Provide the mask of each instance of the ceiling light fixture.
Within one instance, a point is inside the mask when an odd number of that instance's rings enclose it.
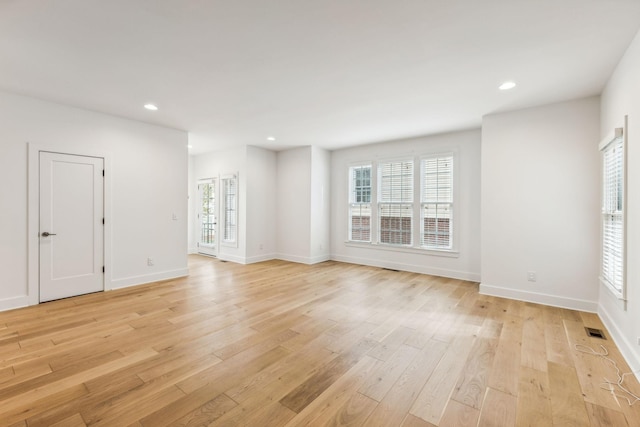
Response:
[[[150,103],[148,103],[144,105],[144,107],[145,109],[153,111],[157,111],[158,109],[159,108],[155,105]]]
[[[500,91],[501,90],[508,90],[513,89],[516,85],[516,83],[512,81],[508,81],[503,83],[499,86]]]
[[[269,141],[275,141],[276,139],[276,138],[272,136],[268,136],[266,139]]]

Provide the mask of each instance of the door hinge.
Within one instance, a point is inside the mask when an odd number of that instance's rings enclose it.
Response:
[[[105,273],[105,266],[102,267],[102,272]]]
[[[103,178],[105,175],[105,171],[103,168],[102,174]]]
[[[105,220],[103,217],[102,222],[103,226],[105,224]]]

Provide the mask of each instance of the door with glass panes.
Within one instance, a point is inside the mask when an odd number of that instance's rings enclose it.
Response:
[[[197,221],[198,227],[197,231],[198,239],[197,244],[199,253],[212,256],[217,256],[217,196],[216,178],[198,180],[198,216]]]

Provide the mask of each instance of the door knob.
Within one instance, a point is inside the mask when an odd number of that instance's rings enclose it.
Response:
[[[42,235],[44,237],[53,236],[57,235],[55,233],[43,232]]]

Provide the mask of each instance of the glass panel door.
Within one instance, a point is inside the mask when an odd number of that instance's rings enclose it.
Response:
[[[208,179],[198,181],[198,205],[199,210],[198,215],[198,252],[204,254],[213,256],[217,256],[217,216],[216,179]]]

